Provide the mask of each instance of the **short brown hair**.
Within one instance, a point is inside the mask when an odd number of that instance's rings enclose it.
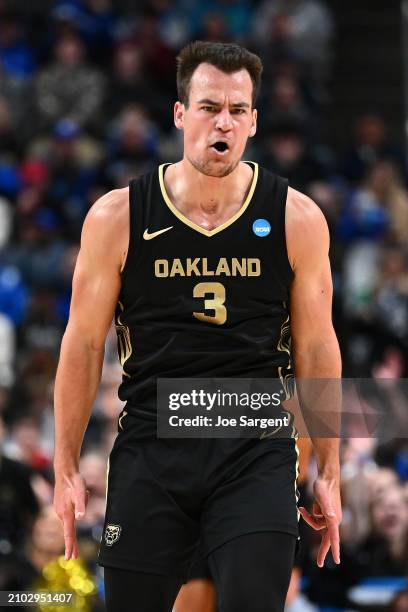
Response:
[[[177,57],[177,82],[178,98],[187,108],[189,100],[189,94],[191,77],[198,66],[202,63],[208,63],[228,74],[244,69],[247,70],[251,78],[253,86],[252,103],[254,105],[259,91],[262,71],[263,67],[261,60],[258,56],[240,45],[232,43],[194,41],[185,46],[180,52]]]

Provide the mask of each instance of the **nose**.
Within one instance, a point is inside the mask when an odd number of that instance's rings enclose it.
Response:
[[[224,132],[226,132],[232,129],[232,117],[230,113],[228,108],[224,108],[217,114],[216,119],[216,128]]]

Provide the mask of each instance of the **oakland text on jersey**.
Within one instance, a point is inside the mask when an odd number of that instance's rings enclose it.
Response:
[[[261,275],[261,261],[257,258],[233,258],[221,257],[212,265],[207,258],[175,258],[170,260],[164,259],[156,259],[154,263],[155,276],[159,278],[163,278],[179,276],[244,276],[252,277]]]

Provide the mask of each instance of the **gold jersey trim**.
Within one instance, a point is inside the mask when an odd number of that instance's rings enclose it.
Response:
[[[289,314],[286,319],[281,325],[280,336],[277,347],[277,351],[287,353],[289,357],[289,365],[284,367],[280,366],[278,368],[278,375],[280,379],[286,395],[285,399],[289,399],[292,394],[293,379],[294,377],[291,365],[291,341],[290,318]]]
[[[110,461],[110,457],[109,455],[107,461],[106,474],[106,478],[105,497],[105,508],[107,504],[108,493],[109,481]]]
[[[161,192],[164,200],[168,207],[175,216],[186,225],[204,235],[210,237],[222,231],[231,225],[245,212],[251,201],[254,193],[258,178],[258,163],[250,161],[250,163],[254,168],[252,183],[246,198],[242,206],[238,212],[225,222],[212,230],[207,230],[203,228],[189,219],[178,210],[172,202],[166,190],[164,182],[164,166],[172,165],[168,163],[162,164],[159,167],[159,180]]]
[[[130,375],[125,371],[124,366],[126,362],[132,354],[132,347],[129,327],[124,325],[121,319],[121,315],[123,314],[124,308],[123,304],[118,300],[118,305],[122,312],[116,316],[115,326],[117,334],[117,341],[118,355],[120,363],[122,367],[124,376],[130,377]]]
[[[298,524],[300,519],[300,512],[298,507],[298,503],[300,498],[300,493],[298,489],[298,481],[300,469],[299,470],[300,456],[300,452],[299,448],[297,444],[298,438],[299,436],[294,425],[293,424],[292,437],[295,441],[295,449],[297,457],[296,459],[295,474],[295,479],[294,483],[295,495],[296,504],[297,518]]]

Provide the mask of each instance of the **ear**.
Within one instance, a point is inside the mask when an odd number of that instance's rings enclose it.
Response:
[[[252,123],[249,134],[249,137],[253,137],[256,133],[257,127],[257,110],[255,109],[253,109],[252,114]]]
[[[184,122],[185,106],[179,101],[177,101],[174,106],[174,123],[177,129],[181,129],[180,130],[184,128]]]

